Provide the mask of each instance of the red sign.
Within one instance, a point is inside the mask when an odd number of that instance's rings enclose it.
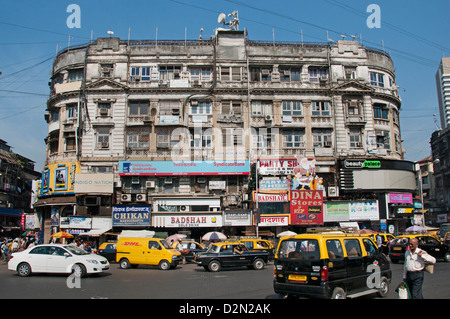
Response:
[[[291,224],[294,225],[323,225],[323,190],[290,190],[290,202]]]

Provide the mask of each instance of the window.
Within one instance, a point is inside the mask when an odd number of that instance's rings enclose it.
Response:
[[[222,110],[221,114],[242,114],[241,101],[222,101],[221,106],[222,104]]]
[[[350,143],[350,148],[361,148],[362,146],[361,132],[360,129],[350,129],[349,135]]]
[[[202,131],[195,129],[191,129],[190,132],[190,144],[191,148],[199,149],[202,148],[211,148],[212,146],[212,138],[211,131],[212,130],[208,129]]]
[[[69,136],[71,137],[67,137],[65,141],[66,151],[72,151],[76,149],[76,143],[75,136]]]
[[[242,146],[243,144],[243,129],[241,128],[225,128],[222,130],[223,146],[225,147]]]
[[[257,116],[261,116],[272,115],[272,102],[270,101],[252,101],[252,115]]]
[[[97,148],[109,148],[109,144],[110,128],[97,128],[96,132],[97,140]]]
[[[189,69],[191,82],[192,81],[210,81],[211,79],[211,68],[209,67],[193,67]]]
[[[178,143],[181,143],[182,137],[182,135],[173,134],[173,133],[174,132],[167,128],[159,128],[157,131],[157,147],[160,148],[171,148],[175,147]]]
[[[360,245],[359,240],[355,239],[344,239],[344,244],[347,254],[348,257],[362,257],[362,254]]]
[[[344,66],[345,72],[345,78],[349,80],[352,79],[356,79],[357,75],[357,71],[356,67],[350,67],[346,66],[345,68]]]
[[[283,144],[283,148],[299,148],[304,147],[304,131],[302,130],[284,130],[282,134],[283,134],[282,140]]]
[[[160,100],[159,103],[159,114],[162,115],[179,115],[180,113],[180,100]]]
[[[374,114],[374,118],[379,119],[388,119],[388,115],[389,111],[388,110],[387,105],[379,103],[375,103],[373,106]]]
[[[363,239],[363,243],[368,256],[371,257],[377,255],[377,250],[378,252],[377,246],[376,248],[374,244],[371,240],[367,239]]]
[[[299,240],[293,239],[289,239],[281,242],[278,250],[279,258],[300,259],[309,259],[316,260],[320,259],[320,249],[317,240],[311,239],[303,239]]]
[[[151,79],[151,68],[149,67],[132,67],[131,70],[131,80],[134,81],[150,81]]]
[[[362,113],[361,109],[362,109],[363,102],[358,100],[347,100],[349,101],[345,101],[345,103],[347,106],[347,111],[349,116],[358,116]]]
[[[329,258],[332,259],[337,259],[344,258],[344,255],[342,246],[340,241],[335,239],[336,240],[328,240],[326,241],[326,245],[328,253]]]
[[[384,76],[382,73],[370,72],[370,81],[371,85],[380,87],[384,87]]]
[[[84,73],[83,69],[76,69],[74,70],[69,70],[68,78],[69,82],[83,81]]]
[[[311,68],[309,70],[309,78],[310,82],[315,82],[324,81],[328,80],[328,71],[327,69]]]
[[[295,67],[281,67],[279,68],[280,76],[280,80],[284,82],[299,82],[300,80],[301,68]]]
[[[160,78],[161,81],[166,81],[174,79],[180,79],[181,70],[181,66],[159,66]]]
[[[331,136],[333,132],[329,129],[313,129],[312,133],[313,137],[313,146],[316,147],[330,147],[332,142]]]
[[[378,148],[386,149],[390,149],[390,143],[389,132],[387,131],[376,131],[376,135],[377,145]]]
[[[111,78],[113,76],[114,70],[114,65],[112,64],[101,64],[101,77],[106,78]]]
[[[251,67],[250,70],[251,81],[271,81],[271,76],[272,68],[270,67]]]
[[[211,104],[210,102],[205,102],[191,101],[190,114],[193,115],[212,115]]]
[[[222,81],[240,81],[241,79],[241,67],[221,66],[220,69],[220,77]]]
[[[149,102],[147,101],[129,101],[129,114],[130,116],[134,116],[147,115],[149,112]]]
[[[67,118],[69,119],[76,118],[77,114],[77,106],[75,105],[68,105],[66,110],[67,112]]]
[[[54,111],[56,112],[51,112],[51,121],[54,122],[59,121],[59,111]]]
[[[288,116],[301,116],[302,114],[302,106],[301,101],[283,101],[282,103],[283,113],[281,114]]]
[[[113,172],[113,168],[110,166],[92,166],[91,168],[91,172],[94,173],[111,173]]]
[[[141,130],[137,129],[135,130],[131,130],[127,131],[127,146],[131,148],[148,148],[149,146],[149,131],[147,130]]]
[[[253,147],[259,150],[267,149],[271,149],[273,145],[273,141],[275,140],[275,134],[272,134],[270,129],[262,128],[258,129],[255,130],[257,131],[252,131],[253,135],[252,134],[252,139]]]
[[[311,101],[312,111],[312,115],[315,116],[313,115],[329,116],[330,114],[330,103],[326,101],[313,101],[312,103]]]

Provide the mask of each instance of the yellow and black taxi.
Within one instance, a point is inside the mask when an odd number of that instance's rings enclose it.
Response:
[[[245,245],[249,250],[263,250],[269,252],[269,260],[273,260],[274,256],[275,249],[272,243],[268,240],[263,239],[259,238],[240,238],[239,241]]]
[[[392,275],[389,262],[385,255],[380,253],[375,243],[368,236],[350,234],[322,233],[304,234],[282,237],[278,245],[274,262],[274,279],[273,284],[275,292],[286,297],[299,297],[340,299],[351,298],[374,293],[384,297],[388,294]]]
[[[116,243],[114,242],[103,242],[99,247],[96,253],[104,257],[111,263],[111,262],[115,262],[116,258]]]
[[[205,252],[207,249],[204,245],[197,242],[196,241],[187,239],[188,240],[182,240],[173,244],[172,247],[180,251],[187,262],[191,262],[194,261],[194,255],[198,253]]]
[[[389,257],[393,263],[397,263],[400,261],[404,261],[404,257],[405,253],[409,246],[409,243],[412,238],[418,238],[419,248],[425,250],[429,254],[438,259],[443,259],[448,262],[450,262],[450,252],[449,245],[442,242],[438,240],[433,236],[425,234],[406,234],[397,237],[391,241],[389,251]]]
[[[395,238],[392,234],[386,233],[378,233],[376,234],[372,234],[368,235],[377,245],[378,247],[378,237],[381,237],[381,244],[379,247],[380,250],[386,255],[388,255],[389,251],[389,245],[391,241]]]
[[[238,241],[230,241],[226,242],[222,242],[211,244],[206,252],[197,254],[195,254],[194,262],[199,266],[201,266],[212,272],[217,272],[226,267],[241,267],[246,266],[252,269],[259,270],[263,269],[265,265],[268,261],[269,255],[268,251],[250,250],[242,243]]]

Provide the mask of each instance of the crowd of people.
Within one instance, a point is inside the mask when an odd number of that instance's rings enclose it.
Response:
[[[39,243],[37,238],[32,237],[16,238],[8,237],[4,237],[1,241],[0,252],[1,250],[1,259],[4,261],[8,261],[10,257],[11,253],[12,253],[24,250],[34,246],[38,244]]]

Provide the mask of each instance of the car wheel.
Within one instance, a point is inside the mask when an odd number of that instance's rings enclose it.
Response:
[[[19,276],[23,277],[27,277],[31,275],[31,266],[27,263],[22,263],[17,266],[17,271],[19,275]]]
[[[119,265],[121,269],[126,269],[130,268],[131,265],[129,261],[127,260],[129,259],[124,258],[119,261]]]
[[[219,272],[221,270],[221,266],[220,262],[216,261],[211,261],[208,266],[209,271],[214,272]]]
[[[383,277],[381,278],[380,287],[377,292],[379,296],[383,298],[386,297],[389,292],[389,280],[385,277]]]
[[[75,264],[72,268],[72,273],[74,273],[77,277],[82,278],[86,276],[86,269],[84,265],[80,264]]]
[[[257,259],[253,262],[253,268],[256,270],[261,270],[263,269],[265,265],[263,260],[259,258]]]
[[[166,270],[170,269],[170,263],[166,260],[162,260],[161,262],[160,260],[159,267],[162,270]]]
[[[450,252],[447,252],[444,257],[444,259],[446,262],[450,262]]]
[[[346,294],[344,289],[340,287],[336,287],[333,291],[331,298],[332,299],[346,299]]]

